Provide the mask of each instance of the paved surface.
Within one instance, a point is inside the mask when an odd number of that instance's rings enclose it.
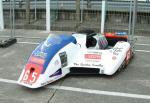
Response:
[[[125,95],[127,95],[131,94],[144,95],[150,96],[150,62],[149,57],[150,59],[150,53],[142,52],[136,52],[134,59],[132,61],[125,70],[120,72],[113,76],[68,76],[56,82],[39,89],[28,89],[24,87],[22,87],[16,84],[8,83],[7,83],[0,81],[0,103],[150,103],[150,99],[142,99],[134,97],[132,98],[127,97],[113,96],[111,93],[108,97],[108,95],[97,94],[84,92],[80,91],[70,90],[63,90],[59,89],[51,88],[52,84],[54,86],[63,86],[67,87],[80,88],[92,90],[105,91],[121,93],[129,93]],[[23,67],[27,61],[28,58],[31,52],[36,46],[37,45],[22,43],[24,44],[18,43],[6,49],[4,49],[0,48],[0,79],[14,80],[15,81],[17,80],[21,72]],[[16,32],[17,36],[22,36],[29,37],[30,34],[34,37],[40,37],[40,39],[25,39],[19,38],[18,41],[21,42],[39,42],[43,40],[48,34],[47,32],[43,31],[39,31],[33,30],[35,31],[27,30],[17,30]],[[150,44],[150,37],[141,37],[137,36],[138,40],[137,43],[140,44]],[[139,50],[145,50],[150,51],[150,47],[149,45],[145,46],[140,45],[136,45],[136,49]],[[3,36],[8,34],[8,30],[4,30],[6,31],[0,31],[0,36],[3,35]]]

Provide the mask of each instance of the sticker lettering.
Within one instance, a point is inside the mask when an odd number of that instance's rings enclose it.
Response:
[[[84,57],[86,59],[101,59],[101,55],[97,54],[85,54]]]

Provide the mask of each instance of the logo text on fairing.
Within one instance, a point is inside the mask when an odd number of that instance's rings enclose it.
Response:
[[[30,62],[31,62],[43,65],[45,61],[44,59],[38,58],[33,56],[30,58]]]
[[[35,56],[43,58],[43,59],[46,58],[47,53],[41,52],[37,52],[33,55]]]
[[[86,59],[101,59],[101,55],[99,54],[85,54],[84,57]]]
[[[120,51],[121,53],[123,48],[119,48],[117,47],[112,49],[114,50],[112,51],[114,55],[119,55]]]
[[[60,58],[61,62],[61,66],[62,68],[68,65],[67,58],[67,53],[65,52],[61,52],[63,53],[59,53]]]

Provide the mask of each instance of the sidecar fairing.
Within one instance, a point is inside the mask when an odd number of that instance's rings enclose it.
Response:
[[[87,34],[76,33],[72,35],[51,35],[34,50],[29,58],[29,59],[22,72],[20,77],[18,81],[19,84],[30,88],[37,88],[53,82],[61,78],[70,73],[80,73],[84,71],[88,71],[88,73],[103,74],[109,75],[113,75],[117,70],[125,65],[127,65],[130,60],[132,53],[130,44],[126,41],[118,41],[113,45],[115,46],[109,46],[105,36],[97,33]],[[93,70],[93,72],[90,71]]]

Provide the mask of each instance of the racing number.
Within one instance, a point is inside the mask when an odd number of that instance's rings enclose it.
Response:
[[[34,83],[36,80],[38,73],[35,72],[34,71],[30,77],[30,70],[26,70],[23,78],[23,81],[28,81],[30,83]]]
[[[28,79],[30,71],[28,69],[27,72],[26,70],[23,78],[23,81],[29,80]]]
[[[37,77],[37,73],[35,72],[33,72],[32,75],[32,80],[31,77],[29,82],[31,83],[34,83]]]
[[[42,70],[42,67],[35,64],[27,63],[29,64],[26,64],[24,73],[22,79],[22,81],[26,84],[31,84],[31,85],[36,82],[36,81],[39,77]]]

